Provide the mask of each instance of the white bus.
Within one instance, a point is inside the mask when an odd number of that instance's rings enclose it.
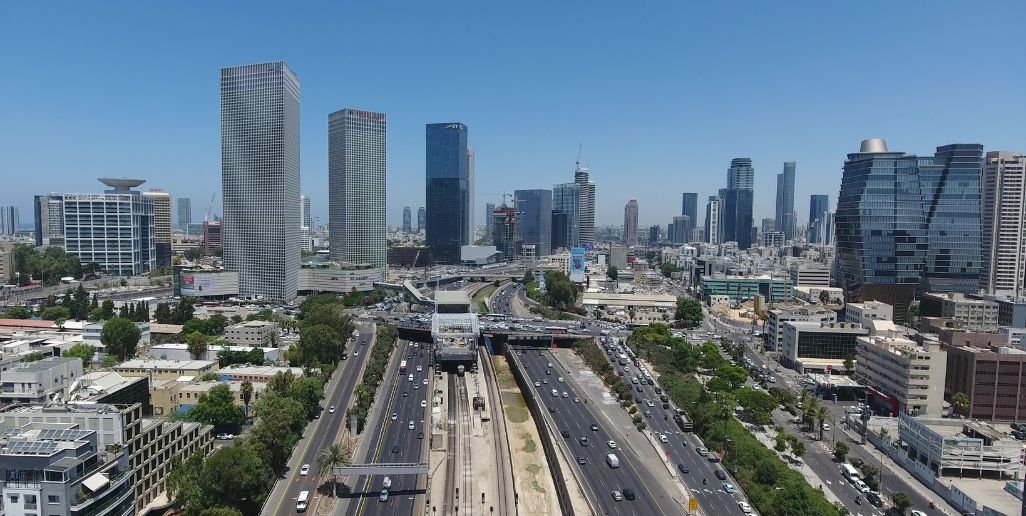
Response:
[[[305,512],[307,508],[309,499],[309,491],[303,490],[305,491],[301,491],[297,500],[296,508],[298,512]]]
[[[855,480],[860,478],[860,472],[850,464],[845,463],[840,466],[840,468],[843,476],[850,482],[854,482]]]

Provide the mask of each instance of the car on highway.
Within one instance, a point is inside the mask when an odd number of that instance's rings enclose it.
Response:
[[[419,439],[423,439],[424,437],[424,433],[422,432],[418,432],[417,437]]]
[[[614,490],[610,493],[615,502],[616,501],[623,501],[623,496],[620,491]]]
[[[548,379],[543,379],[542,383],[545,384],[549,384]]]
[[[548,409],[549,412],[552,413],[556,413],[557,411],[555,407],[553,406],[549,406]]]
[[[310,470],[310,465],[308,464],[303,464],[299,471],[300,476],[307,476]]]
[[[589,446],[589,441],[587,437],[583,436],[578,439],[579,443],[583,446]]]
[[[752,509],[750,505],[745,501],[740,501],[739,500],[738,505],[742,512],[746,514],[750,514],[752,513]]]
[[[649,407],[654,407],[654,402],[651,400],[645,400],[646,405]]]
[[[617,447],[616,441],[610,440],[606,442],[608,449],[616,449]]]
[[[421,365],[419,365],[416,367],[416,371],[418,372],[422,372],[423,369]]]
[[[233,434],[229,433],[220,433],[215,436],[217,440],[233,440],[235,436]]]
[[[709,456],[708,455],[708,449],[707,449],[703,447],[699,447],[695,449],[698,454],[703,457]]]
[[[870,492],[865,494],[865,496],[869,503],[878,508],[883,507],[884,503],[882,499],[879,494],[880,493],[874,492]]]
[[[551,362],[548,362],[547,365],[548,368],[552,368],[553,366]]]
[[[398,445],[393,445],[393,447],[391,449],[391,453],[395,454],[399,453],[400,449],[400,446]]]
[[[561,395],[563,399],[564,398],[568,398],[569,396],[568,392],[567,391],[563,391]]]
[[[420,405],[421,405],[422,408],[426,408],[427,404],[427,402],[426,400],[422,400]]]
[[[418,426],[414,424],[413,421],[410,421],[410,424],[406,425],[406,428],[410,430],[412,430]]]
[[[636,496],[633,490],[629,488],[623,490],[623,496],[628,500],[633,500],[637,497]]]
[[[334,413],[336,409],[337,408],[333,405],[332,404],[329,408],[329,413]]]
[[[862,493],[868,493],[870,490],[869,486],[863,481],[860,479],[856,478],[852,483],[856,490]]]
[[[639,387],[636,387],[636,391],[640,393],[644,392],[641,386],[637,386]]]
[[[910,512],[910,516],[928,516],[925,512],[917,510],[913,510]]]
[[[403,397],[408,397],[409,395],[408,391],[404,391],[403,393]]]
[[[728,482],[723,482],[722,487],[723,491],[729,494],[733,494],[735,492],[735,488],[734,485]]]
[[[392,413],[391,415],[391,419],[392,421],[396,421],[397,419],[397,413]]]
[[[659,434],[659,438],[660,442],[664,443],[668,443],[669,439],[668,439],[667,435],[663,434]]]
[[[576,397],[574,399],[573,397],[573,402],[576,403],[580,403],[580,399]]]
[[[689,468],[682,463],[678,463],[677,466],[678,471],[682,474],[689,474],[690,472]]]
[[[413,388],[416,390],[419,390],[419,384],[414,384]]]
[[[428,385],[428,379],[426,378],[422,380],[422,384],[424,385]]]
[[[382,489],[379,496],[379,501],[382,502],[387,502],[388,500],[389,494],[387,489]]]
[[[540,387],[542,385],[541,382],[537,381],[535,381],[534,384],[535,387]]]
[[[557,380],[560,383],[564,383],[564,381],[563,377],[558,377]]]
[[[727,479],[726,473],[723,470],[717,469],[714,474],[717,478],[718,479],[722,481]]]
[[[583,456],[578,456],[577,459],[577,463],[580,465],[586,465],[588,462],[587,458]]]
[[[564,429],[565,430],[561,430],[561,436],[565,438],[569,438],[570,436],[570,435],[569,431]]]
[[[593,431],[598,431],[599,429],[598,425],[594,423],[593,422],[590,426],[590,429]]]

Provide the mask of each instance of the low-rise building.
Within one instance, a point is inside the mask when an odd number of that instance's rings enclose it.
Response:
[[[183,410],[198,403],[200,397],[204,396],[214,387],[218,385],[227,385],[232,392],[237,405],[245,407],[246,403],[242,395],[242,381],[234,381],[222,382],[207,381],[205,382],[199,382],[179,383],[175,388],[177,396],[178,410]],[[267,382],[251,382],[253,389],[252,396],[249,402],[250,407],[257,403],[265,393],[267,386]]]
[[[784,323],[784,335],[781,364],[802,373],[817,372],[839,372],[845,370],[844,364],[845,360],[855,356],[856,341],[858,337],[868,335],[869,331],[857,324],[845,323],[822,323],[793,321]]]
[[[240,365],[236,364],[223,368],[218,372],[223,381],[249,381],[255,383],[259,382],[264,383],[269,382],[272,377],[279,373],[291,372],[296,377],[302,377],[304,373],[302,368],[296,367],[262,366]]]
[[[932,318],[931,325],[936,328],[958,328],[974,332],[997,332],[999,306],[997,302],[980,299],[967,298],[963,293],[927,293],[922,296],[920,302],[920,315],[925,320]]]
[[[830,283],[831,274],[829,269],[820,265],[814,264],[792,264],[788,271],[791,282],[795,287],[805,286],[814,287],[829,287]]]
[[[930,471],[936,477],[969,477],[995,479],[1011,479],[1018,478],[1021,465],[1023,449],[1021,443],[1004,435],[1001,431],[982,423],[957,419],[914,417],[904,414],[899,414],[899,438],[906,447],[908,457]]]
[[[187,361],[192,359],[192,355],[188,349],[188,345],[183,343],[170,343],[151,346],[148,350],[150,357],[156,359]],[[203,360],[218,361],[218,355],[222,350],[227,349],[234,352],[244,352],[248,353],[255,349],[259,349],[263,355],[263,360],[274,362],[279,360],[281,349],[276,347],[242,346],[236,346],[220,346],[208,349],[204,356],[198,357]]]
[[[217,362],[205,360],[188,360],[184,361],[174,360],[144,359],[132,359],[124,362],[112,368],[116,372],[124,376],[146,376],[152,379],[175,380],[185,376],[198,378],[205,373],[217,372]]]
[[[359,291],[372,291],[376,283],[385,282],[385,269],[381,267],[374,267],[369,264],[357,264],[323,261],[311,259],[303,263],[299,272],[299,284],[298,291],[305,294],[323,292],[348,293],[354,290]]]
[[[639,294],[596,292],[586,292],[581,295],[581,302],[583,307],[588,310],[600,309],[610,314],[622,312],[626,314],[633,312],[635,323],[644,324],[651,322],[665,322],[664,315],[669,319],[673,318],[676,307],[677,298],[670,294]]]
[[[868,404],[879,412],[889,413],[893,416],[902,413],[918,416],[941,417],[944,413],[944,390],[947,367],[947,354],[937,343],[925,342],[921,345],[896,333],[891,335],[871,335],[857,337],[855,353],[856,364],[855,379],[870,389]]]
[[[973,335],[960,332],[941,334],[941,341],[948,356],[945,391],[950,400],[958,393],[966,394],[970,403],[966,409],[968,417],[982,420],[1016,422],[1026,422],[1026,351],[1005,345],[997,334],[974,334],[993,337],[994,344],[988,345],[972,345],[981,343]]]
[[[845,313],[844,322],[858,324],[864,327],[869,327],[870,321],[879,320],[894,321],[893,306],[879,301],[866,301],[861,303],[847,303],[845,306]]]
[[[784,323],[790,321],[824,323],[836,322],[836,312],[820,307],[783,307],[767,311],[766,350],[778,351],[782,345],[784,334]]]
[[[998,329],[998,334],[1005,337],[1008,345],[1012,347],[1026,350],[1023,344],[1023,339],[1026,334],[1026,328],[1020,328],[1003,326]]]
[[[792,289],[797,300],[812,304],[821,304],[823,299],[823,292],[826,292],[827,303],[832,304],[839,304],[843,303],[843,290],[837,287],[817,286],[794,286]]]
[[[32,362],[23,363],[16,367],[0,373],[0,404],[23,403],[41,403],[62,398],[66,395],[69,388],[83,373],[83,367],[81,359],[77,358],[57,357],[49,357]]]
[[[792,286],[789,279],[781,278],[774,278],[767,275],[757,276],[739,276],[714,275],[701,277],[701,287],[704,299],[708,302],[712,296],[729,296],[736,301],[753,298],[760,293],[770,303],[789,303],[793,300]]]
[[[128,455],[118,448],[100,448],[96,431],[82,428],[73,423],[30,423],[15,429],[8,435],[0,438],[0,474],[5,514],[12,516],[33,516],[41,514],[48,516],[128,516],[134,514],[132,478]]]
[[[232,345],[247,347],[267,347],[274,343],[278,330],[277,324],[272,322],[259,320],[254,320],[241,323],[227,327],[224,333],[224,338]]]
[[[97,348],[97,353],[101,353],[105,354],[106,350],[102,343],[101,337],[106,321],[90,323],[85,324],[82,331],[83,339],[83,343],[90,344]],[[140,339],[137,346],[142,347],[150,343],[150,322],[137,322],[136,324],[140,330]]]

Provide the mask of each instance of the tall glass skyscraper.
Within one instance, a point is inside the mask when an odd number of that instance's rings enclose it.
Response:
[[[469,243],[467,237],[470,212],[468,141],[468,129],[464,123],[454,123],[426,124],[426,242],[432,249],[434,260],[439,263],[455,264],[460,262],[460,247]]]
[[[412,212],[411,207],[407,206],[403,208],[402,223],[402,231],[405,233],[412,233]]]
[[[387,259],[386,230],[386,114],[348,108],[329,114],[328,118],[329,170],[329,224],[330,254],[334,260],[385,268]]]
[[[749,249],[752,244],[754,171],[751,158],[733,158],[728,172],[727,189],[720,189],[720,197],[722,201],[722,235],[721,242],[736,241],[739,249]]]
[[[824,194],[814,194],[810,196],[809,220],[807,230],[807,241],[810,243],[824,243],[824,226],[827,212],[829,211],[829,196]]]
[[[564,183],[554,185],[552,193],[552,208],[554,213],[561,213],[565,217],[553,219],[561,221],[566,225],[561,230],[560,234],[565,236],[566,241],[562,245],[569,248],[580,246],[580,204],[581,198],[580,187],[579,183]]]
[[[306,227],[308,228],[313,227],[311,212],[311,204],[309,196],[305,195],[301,195],[301,227]]]
[[[684,242],[687,242],[691,235],[691,231],[698,221],[698,193],[689,193],[687,192],[682,194],[682,206],[681,215],[688,217],[689,226],[683,229],[686,236]]]
[[[518,190],[514,192],[515,205],[518,217],[517,231],[519,235],[518,239],[521,245],[535,245],[535,257],[541,257],[551,255],[552,192],[544,189],[533,189],[531,190]]]
[[[296,297],[300,259],[300,89],[299,77],[282,61],[221,68],[220,88],[223,222],[223,257],[226,270],[239,272],[240,296],[261,296],[269,300],[288,301]]]
[[[596,185],[589,181],[589,169],[581,167],[579,162],[577,162],[574,177],[574,182],[579,185],[580,201],[579,199],[578,235],[579,245],[589,246],[595,244],[595,217],[596,195]]]
[[[939,147],[934,157],[923,157],[888,151],[884,139],[863,140],[859,153],[849,154],[845,164],[835,217],[838,269],[847,302],[878,300],[893,305],[895,321],[906,322],[909,305],[917,291],[976,293],[980,269],[980,177],[982,162],[982,145],[958,144]]]
[[[785,240],[790,240],[794,238],[796,219],[794,207],[795,174],[796,162],[785,162],[781,173],[777,175],[776,208],[775,222],[777,231],[783,232]]]
[[[190,224],[192,224],[192,199],[185,197],[178,197],[178,227],[182,229],[188,230]]]

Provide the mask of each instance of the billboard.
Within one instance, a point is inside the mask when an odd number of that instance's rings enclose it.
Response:
[[[570,266],[570,270],[569,279],[576,283],[582,283],[586,281],[585,272],[585,248],[581,247],[576,247],[571,249]]]
[[[183,273],[181,276],[181,295],[186,296],[199,296],[204,294],[213,290],[214,282],[213,276],[209,274],[195,274]]]

